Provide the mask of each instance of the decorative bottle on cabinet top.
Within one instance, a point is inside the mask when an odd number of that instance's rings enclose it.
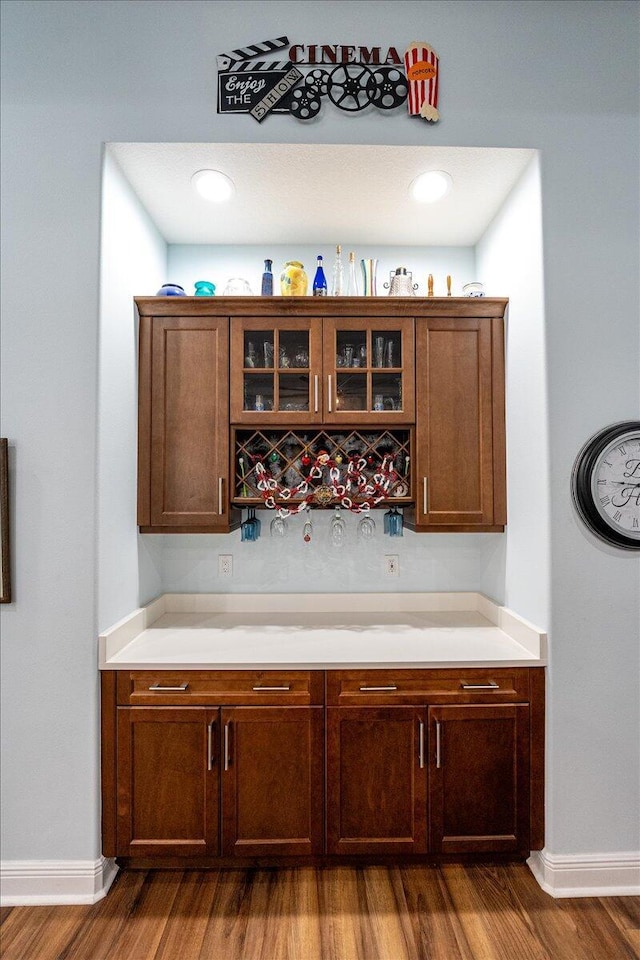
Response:
[[[378,261],[376,258],[363,258],[361,263],[363,278],[363,292],[364,296],[377,296],[376,276]]]
[[[313,282],[313,296],[327,296],[327,283],[323,267],[323,259],[322,255],[318,255],[317,260],[317,267]]]
[[[356,269],[355,254],[354,252],[349,252],[349,270],[348,275],[347,296],[358,296],[359,294],[358,282]]]
[[[272,262],[270,259],[265,259],[264,264],[264,271],[262,275],[261,296],[273,296],[273,285]]]
[[[280,276],[280,288],[282,296],[306,296],[308,283],[308,278],[302,263],[298,261],[289,261],[285,263],[282,273]]]
[[[341,245],[336,245],[336,254],[333,266],[332,275],[332,279],[331,296],[341,296],[343,293],[343,265],[341,255]]]
[[[195,296],[215,296],[215,284],[209,281],[195,281]]]

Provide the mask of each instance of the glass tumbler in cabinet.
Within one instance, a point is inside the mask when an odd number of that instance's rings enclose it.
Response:
[[[394,318],[385,316],[372,319],[358,317],[339,319],[327,318],[324,322],[324,363],[326,378],[326,392],[325,415],[330,422],[371,423],[413,422],[415,407],[413,395],[414,373],[413,318]]]
[[[318,419],[320,403],[320,334],[314,330],[314,321],[301,318],[238,318],[232,328],[231,395],[232,423],[304,423]]]

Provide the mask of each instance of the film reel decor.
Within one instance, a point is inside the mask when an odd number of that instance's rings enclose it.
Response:
[[[291,114],[300,120],[304,121],[313,119],[320,112],[321,106],[321,102],[320,95],[317,91],[316,86],[305,81],[304,83],[296,87],[291,93],[288,101]]]
[[[375,79],[373,73],[367,66],[352,64],[347,64],[334,69],[329,76],[328,83],[328,97],[331,102],[340,109],[347,112],[360,112],[372,102],[376,88]]]
[[[318,96],[323,97],[327,95],[328,91],[328,85],[329,75],[327,71],[320,68],[317,68],[310,71],[306,77],[306,83]]]
[[[409,90],[408,82],[403,72],[394,67],[379,67],[374,72],[375,90],[371,101],[374,106],[380,109],[387,110],[394,109],[406,101]]]
[[[310,121],[319,115],[324,98],[346,113],[358,114],[370,107],[389,112],[405,104],[408,114],[433,122],[438,121],[439,57],[431,46],[424,41],[411,41],[402,54],[402,47],[394,44],[378,45],[347,43],[293,43],[285,35],[253,43],[217,55],[218,77],[218,114],[250,114],[259,124],[273,114],[289,114],[302,121]]]

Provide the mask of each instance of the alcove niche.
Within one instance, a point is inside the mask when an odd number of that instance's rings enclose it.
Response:
[[[162,592],[285,592],[480,591],[543,625],[547,622],[548,538],[547,426],[540,173],[539,155],[531,149],[346,145],[115,143],[105,146],[102,187],[98,461],[99,483],[99,618],[101,630]],[[330,514],[317,514],[312,545],[305,544],[295,521],[284,542],[264,536],[256,543],[240,543],[239,531],[225,535],[139,535],[136,526],[137,331],[132,297],[154,294],[164,282],[179,283],[192,295],[196,279],[212,280],[221,294],[230,277],[244,277],[257,295],[265,257],[274,260],[275,288],[282,263],[293,258],[303,262],[312,276],[317,254],[322,254],[329,269],[339,242],[345,259],[378,258],[378,296],[388,294],[381,284],[398,265],[412,271],[418,297],[427,295],[427,276],[433,274],[435,296],[446,296],[446,277],[451,274],[453,296],[460,296],[464,282],[481,280],[488,296],[508,296],[507,361],[508,523],[505,534],[406,534],[391,541],[383,536],[381,515],[372,546],[357,542],[355,517],[347,517],[349,535],[342,551],[331,550],[327,536]],[[200,169],[218,169],[232,178],[236,193],[227,205],[208,203],[194,192],[190,178]],[[415,203],[408,190],[413,179],[425,170],[445,170],[453,179],[453,189],[436,204]],[[218,579],[217,555],[233,555],[233,578]],[[400,577],[385,576],[384,555],[399,555]]]

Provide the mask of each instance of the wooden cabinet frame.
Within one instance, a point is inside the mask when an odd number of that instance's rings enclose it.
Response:
[[[260,427],[359,427],[365,429],[415,425],[415,449],[411,469],[411,505],[404,510],[405,525],[417,532],[499,532],[506,522],[505,408],[504,399],[504,317],[508,300],[488,298],[339,298],[235,297],[135,298],[140,320],[138,523],[142,532],[228,532],[238,526],[242,514],[232,505],[234,468],[230,446],[231,425]],[[258,329],[309,329],[310,367],[300,371],[308,375],[309,409],[259,413],[244,410],[244,327],[250,323]],[[371,366],[371,338],[374,330],[398,329],[402,335],[403,410],[336,410],[336,380],[345,370],[336,366],[335,330],[367,331],[368,367],[349,372],[366,377],[368,407],[376,378],[387,369]],[[176,394],[168,416],[165,383],[167,379],[166,351],[159,347],[154,328],[168,330],[172,327],[198,330],[231,327],[231,351],[220,336],[220,357],[226,348],[225,362],[217,370],[215,403],[209,402],[209,418],[200,429],[190,413],[194,401]],[[210,390],[210,377],[196,345],[191,347],[192,361],[184,360],[187,388]],[[452,344],[441,352],[429,348],[429,335],[441,331],[468,341],[463,350]],[[442,496],[444,474],[449,478],[449,490],[461,484],[460,498]],[[478,379],[477,390],[466,382],[468,370]],[[274,383],[291,374],[273,370]],[[173,436],[183,451],[172,452]],[[469,330],[477,337],[477,351],[469,337]],[[213,437],[217,452],[212,460]]]
[[[131,857],[150,866],[165,860],[168,865],[197,863],[208,866],[298,857],[305,861],[348,856],[385,858],[396,857],[494,855],[520,857],[544,846],[544,668],[462,668],[437,669],[371,669],[291,671],[103,671],[102,676],[102,816],[104,855]],[[203,776],[209,794],[190,792],[202,799],[201,823],[207,824],[197,837],[146,837],[132,827],[137,792],[133,784],[132,730],[145,718],[150,724],[175,721],[167,756],[175,758],[179,723],[196,724],[201,732],[188,738],[191,776]],[[457,801],[450,782],[445,784],[442,763],[453,763],[454,780],[467,761],[465,749],[453,756],[445,724],[474,722],[502,725],[501,744],[492,760],[490,734],[481,730],[477,741],[488,750],[474,772],[480,789],[499,791],[502,769],[513,769],[514,782],[497,803],[512,811],[510,831],[455,835],[447,825],[445,807]],[[283,762],[283,783],[295,783],[298,770],[309,771],[290,793],[297,796],[298,821],[309,825],[300,836],[261,835],[268,810],[270,767],[251,780],[251,749],[260,750],[260,736],[274,759],[273,768]],[[393,823],[376,833],[385,816],[367,817],[367,807],[359,806],[358,791],[363,783],[371,792],[378,777],[381,797],[389,797],[388,811],[399,810],[405,828],[395,835]],[[229,756],[225,762],[225,725],[255,724],[259,738],[244,757],[234,754],[234,729],[229,729]],[[293,741],[299,745],[279,761],[278,732],[289,717],[294,722]],[[344,759],[350,753],[357,760],[352,782],[345,787]],[[249,818],[239,831],[236,815],[239,790]],[[222,846],[213,854],[218,837],[217,804],[221,804]],[[438,767],[436,721],[445,727]],[[387,775],[386,754],[397,745],[390,767],[400,772]],[[376,754],[369,770],[359,745]],[[207,743],[211,721],[216,721],[212,754]],[[353,836],[359,817],[366,828],[361,836]],[[326,795],[326,847],[323,841],[323,812]],[[375,736],[387,721],[391,725],[380,739]],[[252,794],[255,790],[259,801],[253,815]],[[145,824],[144,805],[137,824]],[[395,782],[402,793],[394,795]]]
[[[415,418],[414,385],[414,335],[413,318],[386,314],[373,317],[354,315],[337,317],[332,315],[332,301],[328,301],[326,309],[318,309],[315,317],[269,316],[235,318],[231,328],[231,355],[230,396],[231,423],[240,425],[262,426],[284,424],[288,426],[321,424],[335,426],[357,425],[362,426],[412,424]],[[278,356],[281,331],[305,331],[309,338],[309,368],[280,368],[275,359],[273,367],[266,368],[262,366],[249,370],[244,366],[245,338],[248,332],[274,332],[274,357]],[[275,380],[275,393],[283,379],[299,372],[308,377],[308,411],[265,410],[259,413],[244,408],[245,379],[264,375]],[[338,332],[345,334],[352,332],[366,335],[368,361],[366,366],[346,370],[336,365]],[[386,374],[402,378],[403,409],[396,411],[372,411],[375,377]],[[371,402],[362,410],[340,410],[337,402],[339,376],[363,377],[366,396]],[[397,368],[374,367],[373,348],[374,331],[397,333],[400,341],[400,362]]]
[[[227,317],[186,315],[176,306],[174,316],[141,316],[139,341],[138,518],[142,532],[228,532],[239,520],[230,507],[229,486],[229,383],[228,360],[229,338]]]

